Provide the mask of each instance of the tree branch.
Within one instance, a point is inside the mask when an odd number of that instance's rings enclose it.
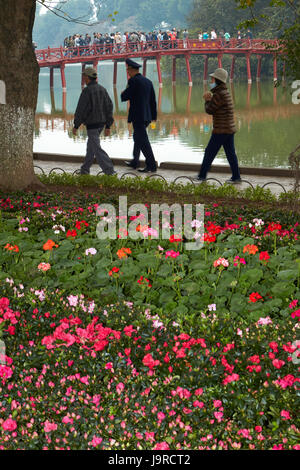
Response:
[[[104,21],[96,21],[92,22],[84,20],[89,16],[88,14],[84,16],[76,18],[71,17],[68,13],[62,10],[62,5],[68,3],[68,0],[60,0],[57,2],[55,2],[55,6],[51,4],[51,0],[36,0],[36,2],[43,6],[54,14],[60,18],[64,19],[66,21],[84,25],[89,26],[91,26],[99,24],[103,22]],[[90,8],[89,13],[91,13],[91,9]]]

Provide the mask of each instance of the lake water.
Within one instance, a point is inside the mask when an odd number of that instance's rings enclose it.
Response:
[[[289,153],[299,144],[300,128],[300,105],[292,104],[291,92],[289,88],[274,88],[272,80],[265,82],[254,82],[249,86],[246,82],[236,82],[232,85],[228,84],[234,100],[238,132],[235,138],[237,154],[241,166],[288,168]],[[149,135],[156,159],[160,163],[166,161],[194,163],[201,163],[205,148],[211,135],[212,125],[211,117],[204,112],[203,98],[204,86],[202,81],[196,82],[197,76],[193,76],[194,86],[189,88],[187,78],[177,78],[176,86],[172,86],[172,78],[164,78],[163,88],[159,88],[156,63],[150,60],[147,64],[147,76],[153,81],[157,97],[159,113],[155,129],[149,128]],[[86,145],[86,135],[85,128],[81,129],[77,138],[72,135],[73,117],[81,90],[81,65],[68,65],[66,69],[67,93],[63,95],[59,68],[54,73],[54,90],[50,94],[50,76],[49,69],[41,69],[35,131],[34,151],[58,154],[85,155]],[[131,126],[127,124],[127,103],[121,103],[120,94],[126,87],[127,83],[126,69],[124,63],[118,63],[118,80],[117,87],[113,88],[113,63],[103,62],[98,65],[99,81],[108,91],[114,103],[114,111],[115,123],[112,129],[112,135],[106,138],[102,137],[102,146],[111,157],[129,159],[132,155],[133,143]],[[227,162],[224,152],[220,151],[213,164],[223,164]]]

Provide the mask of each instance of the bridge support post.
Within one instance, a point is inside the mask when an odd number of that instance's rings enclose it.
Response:
[[[97,71],[98,67],[98,60],[94,60],[93,62],[93,66]]]
[[[113,86],[116,87],[117,83],[117,76],[118,62],[116,61],[114,61],[113,79]]]
[[[257,73],[256,80],[259,81],[260,81],[261,77],[261,70],[262,56],[257,56],[258,61],[257,66]]]
[[[67,92],[65,91],[63,91],[62,96],[62,111],[65,112],[66,112],[66,102]]]
[[[125,61],[126,72],[127,78],[127,82],[130,78],[128,71],[127,65]],[[129,107],[129,100],[127,103]]]
[[[172,84],[175,85],[176,83],[176,57],[173,57],[172,62]]]
[[[204,55],[204,76],[203,81],[206,82],[208,81],[208,56],[206,55]]]
[[[231,67],[230,76],[230,81],[233,82],[234,78],[235,62],[236,58],[233,54],[232,59]]]
[[[274,55],[273,62],[273,66],[274,82],[277,82],[278,79],[277,74],[277,59],[276,55]]]
[[[66,91],[66,86],[65,69],[65,64],[61,64],[60,67],[61,74],[62,88],[63,92]]]
[[[193,85],[192,80],[191,70],[190,65],[189,58],[191,57],[187,54],[185,54],[185,58],[187,70],[188,77],[189,83],[190,88]]]
[[[158,110],[159,114],[161,112],[162,96],[162,85],[159,89],[158,100]]]
[[[218,54],[218,67],[221,68],[222,68],[222,62],[223,54]]]
[[[160,58],[159,54],[156,58],[157,69],[158,75],[159,84],[159,88],[162,88],[163,86],[162,79],[161,66],[160,62]]]
[[[143,59],[143,76],[146,77],[147,73],[147,59]]]
[[[192,87],[190,86],[189,88],[187,100],[187,104],[186,111],[188,115],[190,112],[191,99],[192,93]]]
[[[247,72],[248,84],[252,83],[251,70],[250,58],[250,54],[248,54],[250,53],[246,54],[247,68]]]
[[[50,89],[53,89],[54,87],[54,68],[52,67],[50,67]]]

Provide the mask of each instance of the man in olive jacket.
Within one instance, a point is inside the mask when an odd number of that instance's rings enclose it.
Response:
[[[213,116],[213,129],[211,138],[205,150],[204,157],[199,175],[194,179],[201,182],[206,180],[207,173],[209,170],[214,159],[222,146],[223,146],[226,156],[231,168],[232,173],[232,177],[225,182],[232,183],[241,183],[239,167],[234,144],[234,135],[236,131],[233,102],[229,91],[226,85],[228,74],[226,70],[219,68],[210,76],[212,81],[210,85],[211,91],[204,94],[205,105],[205,109],[207,113]]]
[[[128,122],[133,124],[133,137],[134,141],[133,160],[125,163],[129,166],[135,169],[139,166],[140,151],[144,154],[146,161],[146,167],[138,171],[146,173],[149,172],[156,172],[157,166],[147,132],[147,128],[152,121],[156,121],[157,117],[157,109],[155,93],[152,82],[148,79],[139,73],[140,65],[128,58],[126,61],[128,71],[130,78],[128,82],[128,87],[122,92],[121,97],[122,102],[130,100],[130,105],[128,117]]]
[[[100,141],[100,134],[105,126],[105,136],[110,136],[110,128],[114,121],[113,116],[113,104],[105,88],[97,83],[97,70],[91,67],[87,67],[83,73],[86,86],[83,90],[79,99],[74,118],[74,123],[73,134],[76,135],[77,131],[81,124],[86,125],[88,138],[87,145],[87,150],[85,160],[80,170],[80,174],[89,174],[95,156],[100,167],[106,175],[111,175],[115,174],[114,167],[112,161],[106,152],[101,148]]]

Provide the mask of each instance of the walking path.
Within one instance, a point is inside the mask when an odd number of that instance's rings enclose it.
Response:
[[[294,190],[294,178],[289,170],[279,169],[241,168],[241,175],[243,182],[237,186],[240,189],[244,189],[250,186],[254,187],[259,186],[264,187],[277,196],[285,192]],[[181,184],[191,183],[191,178],[195,176],[198,172],[198,166],[194,165],[180,165],[173,163],[162,163],[155,174],[147,174],[145,175],[126,167],[122,160],[118,159],[112,159],[115,165],[115,169],[119,178],[127,176],[144,178],[147,176],[153,178],[163,178],[170,183],[175,181]],[[49,155],[35,154],[34,165],[37,174],[54,172],[61,173],[73,173],[80,168],[83,157],[75,157],[62,155],[53,156]],[[230,171],[229,167],[217,166],[213,166],[212,171],[208,173],[208,184],[215,184],[217,187],[224,183],[230,176]],[[95,164],[91,168],[91,175],[98,175],[101,171],[98,165]],[[200,183],[194,182],[195,186]],[[143,161],[141,166],[143,167]]]

